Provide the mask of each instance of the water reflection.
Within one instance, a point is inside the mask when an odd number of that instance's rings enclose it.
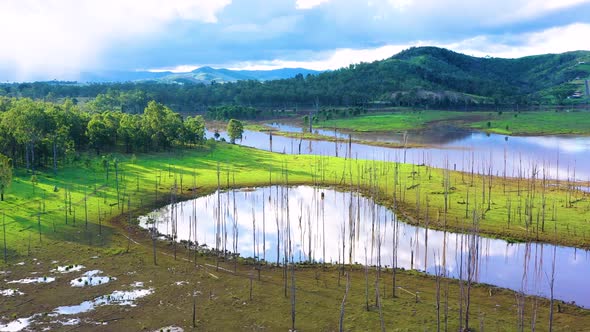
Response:
[[[353,262],[377,264],[377,243],[381,244],[381,265],[396,266],[408,269],[412,268],[434,273],[436,266],[443,266],[447,276],[466,279],[468,268],[467,262],[470,251],[477,258],[473,270],[473,280],[540,296],[549,296],[549,279],[552,273],[553,252],[555,248],[555,298],[567,301],[574,301],[579,305],[590,307],[590,290],[585,284],[590,271],[588,252],[573,248],[534,243],[512,244],[502,240],[431,230],[396,222],[396,216],[389,210],[360,195],[302,186],[289,188],[274,186],[247,191],[238,190],[219,193],[165,207],[154,212],[149,218],[155,219],[159,233],[168,234],[176,227],[178,240],[195,240],[210,247],[239,253],[243,256],[256,257],[272,262],[282,262],[286,258],[301,261]],[[148,217],[140,218],[142,227],[149,227]],[[397,263],[392,259],[397,244]],[[171,220],[178,220],[176,225]]]
[[[543,171],[548,179],[574,179],[590,182],[590,168],[585,166],[590,164],[590,137],[562,137],[558,136],[536,137],[517,137],[477,132],[453,131],[441,127],[425,130],[423,134],[413,133],[409,134],[408,142],[416,142],[436,145],[431,148],[420,148],[400,149],[374,146],[356,143],[350,143],[345,139],[338,142],[318,141],[284,137],[267,133],[246,130],[238,144],[281,153],[296,154],[308,154],[394,161],[429,165],[435,167],[471,172],[487,174],[491,171],[494,175],[513,177],[530,177],[534,172],[536,177],[543,177]],[[364,140],[385,141],[378,135],[389,135],[365,133]],[[399,138],[392,136],[390,141],[399,142]],[[207,137],[213,137],[213,132],[208,132]],[[228,139],[224,132],[220,136]]]
[[[400,132],[365,132],[343,131],[337,129],[319,128],[313,128],[313,133],[330,137],[335,137],[341,139],[348,139],[349,137],[354,140],[382,142],[391,143],[398,143],[402,144],[404,140],[408,143],[413,144],[434,144],[436,145],[445,144],[468,137],[472,131],[462,128],[450,125],[437,125],[439,126],[430,127],[418,130],[414,130],[407,134]],[[274,122],[266,125],[272,128],[285,132],[298,133],[308,132],[308,129],[292,125]]]

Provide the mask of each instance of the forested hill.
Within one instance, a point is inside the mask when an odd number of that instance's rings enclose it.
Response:
[[[531,56],[514,59],[492,58],[488,57],[482,58],[469,56],[444,49],[432,47],[420,47],[407,50],[400,53],[387,60],[377,63],[370,64],[376,72],[387,72],[404,73],[410,76],[415,80],[414,84],[404,86],[401,90],[407,90],[419,85],[432,90],[448,90],[489,97],[520,96],[533,95],[529,97],[541,98],[547,97],[551,89],[567,88],[563,84],[571,84],[572,93],[581,88],[575,81],[590,78],[590,51],[577,51],[558,54],[550,54]],[[567,95],[555,97],[564,99]]]
[[[192,111],[208,106],[234,104],[259,107],[288,107],[313,105],[316,100],[323,106],[356,106],[372,103],[432,107],[452,107],[458,105],[491,104],[520,105],[531,103],[556,104],[586,103],[584,80],[590,77],[590,51],[581,51],[533,56],[516,59],[486,58],[474,57],[435,47],[411,48],[385,60],[359,64],[317,75],[298,75],[294,78],[266,81],[244,80],[232,83],[190,84],[166,84],[149,82],[135,83],[91,84],[81,85],[76,83],[56,82],[0,85],[0,95],[49,99],[91,97],[98,97],[107,104],[101,107],[126,111],[142,110],[151,98],[181,112]]]

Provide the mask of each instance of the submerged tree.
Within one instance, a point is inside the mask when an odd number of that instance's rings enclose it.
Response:
[[[0,201],[4,201],[4,195],[5,191],[10,185],[12,181],[12,168],[11,159],[4,155],[0,153]]]

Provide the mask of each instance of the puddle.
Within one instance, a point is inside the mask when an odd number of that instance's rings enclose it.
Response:
[[[63,326],[72,326],[80,324],[81,320],[77,318],[72,318],[74,319],[70,319],[63,321],[59,320],[57,321],[53,321],[50,323],[55,324],[60,324]]]
[[[178,281],[174,283],[176,284],[174,285],[180,286],[188,284],[188,281]]]
[[[70,283],[71,287],[76,287],[95,286],[108,283],[112,280],[116,280],[116,278],[107,276],[100,276],[99,274],[104,273],[100,270],[93,270],[85,273],[80,277],[76,279],[71,280]]]
[[[61,315],[73,315],[88,312],[93,310],[97,307],[107,305],[136,306],[135,301],[153,293],[153,287],[148,289],[143,289],[128,291],[115,291],[111,294],[100,296],[91,301],[85,301],[78,305],[68,306],[61,306],[55,309],[54,312]]]
[[[4,290],[0,290],[0,295],[3,296],[9,297],[10,296],[20,295],[24,295],[24,293],[19,291],[18,289],[6,289]]]
[[[83,265],[69,265],[65,266],[58,266],[54,269],[50,271],[53,272],[67,273],[80,271],[85,268]]]
[[[54,277],[40,277],[38,278],[28,278],[11,281],[7,282],[7,283],[11,284],[12,283],[29,284],[34,283],[49,283],[54,281],[57,279]]]
[[[142,282],[137,281],[133,283],[130,286],[137,288],[139,288],[144,287],[144,283]]]
[[[25,262],[20,262],[15,265],[21,266],[25,265]]]
[[[55,317],[59,315],[74,315],[88,312],[93,310],[98,307],[107,305],[136,306],[135,301],[153,293],[153,288],[128,291],[115,291],[110,294],[98,297],[91,301],[85,301],[77,305],[69,306],[61,306],[54,309],[52,314],[48,314],[49,317]],[[29,327],[35,319],[43,314],[38,313],[26,318],[20,318],[6,324],[0,326],[0,331],[21,331]],[[80,319],[76,318],[71,319],[51,321],[51,323],[55,324],[59,323],[63,326],[71,326],[80,324]],[[102,323],[95,323],[99,325],[106,325]]]
[[[155,332],[184,332],[184,329],[180,327],[176,326],[166,326],[168,327],[163,327],[159,329],[152,331]]]
[[[30,325],[32,321],[38,314],[25,318],[20,318],[3,325],[0,325],[0,331],[20,331],[26,328]]]

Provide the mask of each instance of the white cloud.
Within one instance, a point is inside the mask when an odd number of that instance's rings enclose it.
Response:
[[[519,1],[519,6],[516,7],[514,11],[507,11],[497,19],[497,23],[510,22],[516,20],[535,17],[547,13],[572,7],[590,2],[590,0],[529,0],[527,1]]]
[[[481,36],[443,46],[469,54],[477,56],[489,56],[509,58],[514,58],[537,54],[554,53],[560,53],[577,50],[590,50],[590,40],[586,36],[590,36],[590,24],[576,23],[564,26],[552,28],[537,32],[527,33],[520,35],[504,36],[502,40],[496,40],[492,37],[486,36]]]
[[[296,3],[296,8],[301,10],[310,9],[318,6],[322,4],[323,3],[329,2],[331,0],[297,0]]]
[[[436,46],[446,48],[469,55],[482,57],[486,56],[512,58],[549,53],[559,53],[577,50],[590,50],[590,40],[584,36],[590,36],[590,24],[575,23],[567,26],[552,28],[543,31],[519,35],[498,37],[490,36],[479,36],[451,43],[442,43],[434,41],[416,41],[412,43],[404,44],[389,45],[370,49],[338,49],[334,51],[315,55],[316,59],[308,61],[304,60],[275,60],[235,63],[231,67],[235,69],[265,70],[289,67],[299,67],[319,70],[336,69],[360,62],[370,62],[388,58],[403,50],[413,46]],[[495,40],[499,38],[505,40]]]
[[[590,0],[501,0],[488,2],[463,0],[255,0],[127,0],[0,0],[0,73],[4,74],[0,79],[75,79],[80,72],[101,69],[155,68],[161,65],[180,72],[195,68],[194,64],[205,64],[210,66],[249,68],[306,67],[314,69],[335,69],[354,63],[384,59],[408,47],[418,45],[432,45],[445,47],[470,54],[509,57],[589,48],[589,24],[580,23],[523,34],[511,34],[511,31],[530,31],[555,24],[543,16],[590,2]],[[368,45],[386,45],[372,48]]]
[[[331,70],[345,67],[351,64],[363,62],[370,62],[387,58],[399,52],[404,49],[409,47],[409,45],[387,45],[382,47],[371,49],[350,49],[346,48],[314,55],[315,60],[276,60],[249,62],[244,62],[231,65],[230,67],[234,69],[261,70],[267,70],[281,68],[294,68],[299,67],[317,70]]]
[[[101,53],[114,45],[148,37],[159,32],[167,24],[175,20],[188,20],[214,24],[217,20],[216,14],[231,2],[231,0],[201,1],[171,0],[144,0],[140,2],[131,0],[104,0],[100,1],[86,0],[6,0],[0,2],[0,42],[3,46],[0,50],[0,69],[13,71],[17,79],[53,76],[58,78],[75,77],[81,69],[89,69],[99,64]]]

